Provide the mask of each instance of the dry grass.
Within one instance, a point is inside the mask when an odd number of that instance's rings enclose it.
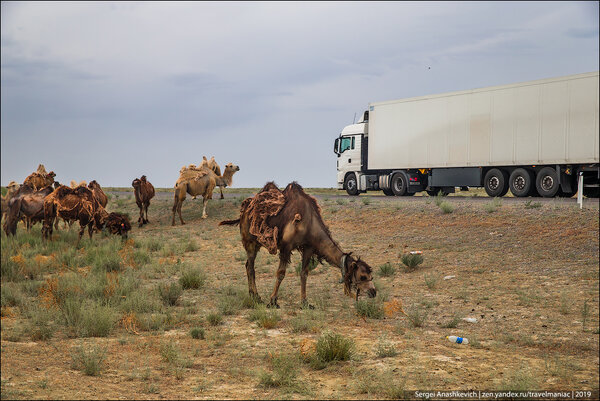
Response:
[[[219,220],[237,218],[240,203],[252,190],[236,192],[228,187],[225,200],[210,200],[207,219],[201,219],[201,200],[186,199],[182,212],[187,225],[170,227],[172,193],[158,191],[149,211],[151,224],[132,229],[130,245],[103,234],[82,241],[81,249],[75,250],[76,230],[55,232],[53,241],[44,245],[37,224],[28,235],[20,224],[17,239],[2,237],[2,398],[117,398],[128,392],[147,398],[320,398],[402,398],[404,390],[458,388],[578,390],[598,389],[598,209],[579,209],[563,203],[534,207],[515,202],[504,202],[489,214],[484,205],[491,200],[450,197],[454,212],[443,213],[430,197],[386,199],[380,196],[322,199],[336,194],[334,190],[315,190],[333,236],[343,249],[362,257],[375,269],[377,290],[390,302],[355,300],[344,296],[338,269],[325,264],[310,272],[306,293],[315,310],[301,310],[299,277],[293,273],[300,260],[296,252],[279,292],[279,311],[256,307],[248,295],[243,251],[237,227],[218,227]],[[267,301],[273,288],[278,259],[261,249],[256,261],[256,282],[262,299]],[[349,360],[330,360],[320,344],[322,358],[317,356],[317,342],[329,331],[351,344]],[[402,266],[401,255],[411,250],[422,250],[424,259],[416,272],[390,271],[383,265]],[[108,209],[137,215],[135,202],[130,194],[111,198]],[[72,370],[71,350],[80,350],[80,358],[90,361],[95,378]],[[444,339],[448,334],[467,337],[471,343],[459,346]],[[306,356],[310,363],[296,363],[295,355]],[[464,322],[462,316],[478,317],[477,323]],[[157,290],[163,285],[164,302]]]

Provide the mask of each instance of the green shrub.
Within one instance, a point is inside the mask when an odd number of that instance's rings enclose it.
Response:
[[[72,357],[72,368],[74,369],[83,371],[86,375],[93,376],[99,375],[106,357],[106,349],[103,349],[97,346],[93,346],[91,349],[87,350],[82,346],[78,346],[71,355]]]
[[[200,269],[189,268],[183,271],[179,281],[183,289],[199,289],[203,287],[205,283],[206,277]]]
[[[385,277],[393,276],[395,274],[396,270],[394,266],[389,262],[386,262],[386,263],[380,266],[379,268],[379,272],[380,276]]]
[[[461,319],[461,317],[459,314],[455,314],[451,320],[446,323],[441,325],[442,328],[456,328]]]
[[[212,312],[207,315],[207,320],[212,326],[216,326],[222,323],[223,319],[222,315],[218,312]]]
[[[493,213],[494,212],[500,207],[502,203],[501,198],[495,197],[492,201],[484,205],[485,210],[489,213]]]
[[[325,363],[336,361],[345,361],[350,359],[353,357],[355,350],[355,345],[353,341],[339,334],[328,331],[322,334],[319,338],[316,345],[316,355],[319,360]]]
[[[277,355],[272,357],[271,364],[273,373],[263,372],[260,376],[259,385],[263,387],[287,387],[294,386],[296,383],[300,361],[297,355]]]
[[[310,272],[318,267],[319,263],[319,261],[315,258],[311,258],[308,264],[307,268],[308,272]],[[300,275],[302,268],[302,261],[299,261],[299,262],[296,267],[295,271],[297,275]]]
[[[144,266],[150,263],[151,259],[150,255],[145,251],[141,249],[135,249],[133,253],[133,258],[136,265],[140,266]]]
[[[280,319],[279,313],[273,309],[268,309],[262,305],[251,311],[249,316],[249,320],[257,322],[258,326],[267,329],[272,329],[276,326]]]
[[[3,283],[0,290],[1,307],[12,307],[21,306],[25,304],[26,298],[17,286],[12,283],[8,282],[9,283]]]
[[[406,253],[402,255],[401,259],[402,263],[406,266],[407,270],[412,271],[410,270],[415,270],[417,266],[424,262],[424,258],[422,254],[416,254]]]
[[[163,303],[168,306],[172,306],[177,305],[182,294],[183,290],[180,284],[176,282],[168,283],[162,283],[157,286],[158,294]]]
[[[407,311],[407,316],[413,327],[423,327],[426,319],[428,315],[428,311],[419,304],[413,304],[411,308]]]
[[[543,205],[539,202],[536,202],[532,203],[532,200],[529,200],[525,202],[525,209],[532,209],[539,208]]]
[[[429,274],[425,273],[424,275],[424,279],[426,284],[429,289],[435,289],[440,280],[440,276],[436,274]]]
[[[55,314],[50,310],[42,309],[38,307],[35,307],[29,311],[28,315],[27,330],[30,334],[33,341],[44,341],[52,338],[56,329],[54,322]]]
[[[369,318],[378,319],[383,319],[384,316],[383,299],[379,297],[374,298],[366,299],[361,299],[355,303],[355,308],[358,315]]]
[[[117,318],[115,311],[111,307],[94,303],[90,304],[88,301],[81,309],[80,314],[80,319],[77,330],[79,336],[84,337],[107,337],[111,332],[116,324]]]
[[[369,197],[363,197],[365,198],[361,198],[362,203],[365,205],[369,205],[371,202],[371,198]]]
[[[192,328],[190,332],[191,337],[195,339],[205,339],[205,329],[201,327],[194,327],[196,328]]]
[[[443,201],[439,206],[443,213],[445,214],[449,214],[453,212],[454,210],[454,206],[450,203],[446,201]]]

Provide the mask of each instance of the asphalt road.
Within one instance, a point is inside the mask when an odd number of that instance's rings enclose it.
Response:
[[[426,194],[422,196],[418,195],[407,197],[384,196],[381,191],[370,192],[354,197],[349,196],[344,191],[340,190],[338,194],[313,194],[317,199],[321,201],[325,199],[345,199],[370,197],[372,199],[385,202],[422,202],[424,198],[428,197]],[[531,203],[539,202],[543,204],[566,205],[577,206],[577,197],[567,198],[556,198],[528,197],[520,198],[509,196],[502,197],[502,202],[509,203],[525,203],[531,201]],[[485,196],[471,196],[466,193],[457,192],[446,197],[449,202],[462,202],[483,203],[490,202],[492,198]],[[229,188],[224,195],[226,199],[231,199],[243,196],[245,197],[252,196],[252,190],[239,190],[239,192],[234,188]],[[599,209],[599,198],[584,198],[583,203],[583,207],[587,209]],[[155,195],[155,199],[162,200],[173,200],[174,192],[157,191]],[[105,191],[114,196],[125,198],[134,196],[133,192],[119,191]],[[213,200],[217,200],[221,197],[217,190],[213,195]],[[187,195],[185,200],[191,200],[191,196]],[[197,197],[196,201],[201,201],[201,197]]]

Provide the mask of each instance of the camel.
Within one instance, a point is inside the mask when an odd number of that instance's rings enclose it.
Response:
[[[19,184],[14,181],[10,181],[8,185],[7,186],[7,194],[1,196],[1,220],[3,220],[7,217],[8,213],[8,203],[9,201],[12,197],[18,190],[20,186],[20,184]]]
[[[24,219],[27,231],[30,231],[31,227],[37,222],[43,220],[43,210],[44,198],[54,190],[52,186],[48,186],[44,188],[36,191],[25,191],[14,197],[12,199],[4,227],[5,233],[8,235],[16,235],[17,224],[20,219]]]
[[[135,197],[137,206],[140,210],[140,215],[138,221],[138,226],[141,227],[145,224],[149,223],[148,216],[148,208],[150,204],[150,200],[155,196],[155,190],[153,186],[147,179],[145,175],[142,175],[139,179],[137,178],[133,180],[132,185],[134,189]],[[145,217],[143,216],[145,211]]]
[[[28,184],[36,190],[46,187],[53,184],[56,174],[52,170],[50,173],[44,174],[45,170],[41,164],[37,171],[31,174],[24,180],[23,184]],[[42,173],[39,172],[42,171]]]
[[[52,228],[54,220],[58,217],[68,220],[78,220],[80,224],[80,229],[76,246],[78,247],[86,227],[88,228],[88,233],[91,240],[94,227],[100,228],[107,228],[111,234],[120,234],[124,240],[127,238],[127,234],[131,227],[127,216],[119,213],[108,213],[100,203],[91,190],[86,187],[78,187],[74,189],[64,186],[60,186],[45,198],[44,203],[44,225],[42,229],[43,239],[46,240],[50,238],[52,234]]]
[[[86,186],[88,185],[86,181],[83,180],[78,183],[74,180],[71,180],[70,185],[71,188],[73,189],[79,186]]]
[[[278,290],[283,279],[293,250],[298,250],[302,253],[301,286],[301,305],[312,309],[306,298],[306,286],[309,262],[314,256],[321,262],[323,258],[330,264],[341,269],[345,293],[350,295],[352,287],[356,288],[356,301],[362,291],[370,297],[376,297],[376,290],[372,281],[372,268],[362,260],[342,251],[337,242],[332,239],[331,234],[321,216],[320,208],[314,198],[306,194],[298,183],[292,181],[283,192],[272,182],[268,182],[254,197],[246,199],[242,204],[239,219],[221,221],[219,225],[239,225],[243,245],[247,254],[246,269],[248,281],[249,293],[257,302],[262,302],[256,288],[254,262],[260,248],[265,246],[272,255],[279,251],[279,264],[276,275],[276,281],[268,306],[278,308]]]
[[[202,218],[208,217],[206,211],[208,200],[212,198],[213,189],[217,185],[231,185],[233,175],[241,169],[232,163],[228,163],[222,176],[218,176],[211,170],[207,168],[191,169],[187,169],[182,172],[176,183],[175,188],[174,204],[172,210],[172,226],[175,226],[175,214],[177,211],[182,225],[186,223],[182,220],[181,208],[187,194],[194,196],[202,195],[203,199],[203,211]]]
[[[87,186],[92,192],[94,196],[102,206],[102,207],[106,208],[107,202],[108,202],[108,198],[96,180],[92,180]]]

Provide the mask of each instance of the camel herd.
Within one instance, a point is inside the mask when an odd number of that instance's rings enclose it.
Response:
[[[254,264],[259,248],[264,247],[272,254],[279,254],[280,260],[276,275],[276,283],[267,306],[278,308],[278,290],[283,279],[293,251],[298,250],[302,253],[301,284],[301,301],[303,306],[312,307],[307,301],[306,290],[309,263],[312,259],[325,260],[331,265],[339,268],[345,293],[350,294],[352,289],[356,289],[356,300],[361,293],[371,297],[377,295],[372,280],[372,269],[366,262],[353,256],[351,252],[343,252],[321,217],[321,210],[315,198],[307,194],[298,183],[292,182],[282,192],[273,182],[269,182],[256,195],[242,202],[239,219],[220,221],[219,226],[239,225],[242,243],[247,254],[246,268],[250,295],[257,301],[262,302],[256,289]],[[55,179],[54,171],[47,173],[44,166],[40,164],[37,171],[28,176],[21,186],[13,181],[8,186],[7,195],[2,197],[2,217],[5,221],[3,228],[7,235],[15,235],[18,222],[23,220],[28,231],[36,222],[43,222],[42,233],[44,240],[50,240],[54,229],[58,229],[58,218],[70,225],[77,220],[80,225],[77,246],[87,227],[90,239],[94,231],[106,230],[125,239],[131,228],[128,216],[120,213],[109,213],[105,210],[109,199],[95,180],[88,183],[71,181],[71,186],[60,185]],[[226,164],[223,173],[213,157],[209,160],[204,156],[200,166],[192,164],[181,167],[175,188],[171,225],[175,226],[175,214],[178,213],[181,224],[185,224],[181,214],[182,204],[188,194],[194,198],[201,195],[203,199],[202,219],[207,217],[206,207],[217,185],[224,199],[222,188],[232,185],[232,177],[241,168],[231,163]],[[139,228],[148,223],[148,208],[156,190],[143,174],[132,182],[136,203],[140,211],[138,222]]]

